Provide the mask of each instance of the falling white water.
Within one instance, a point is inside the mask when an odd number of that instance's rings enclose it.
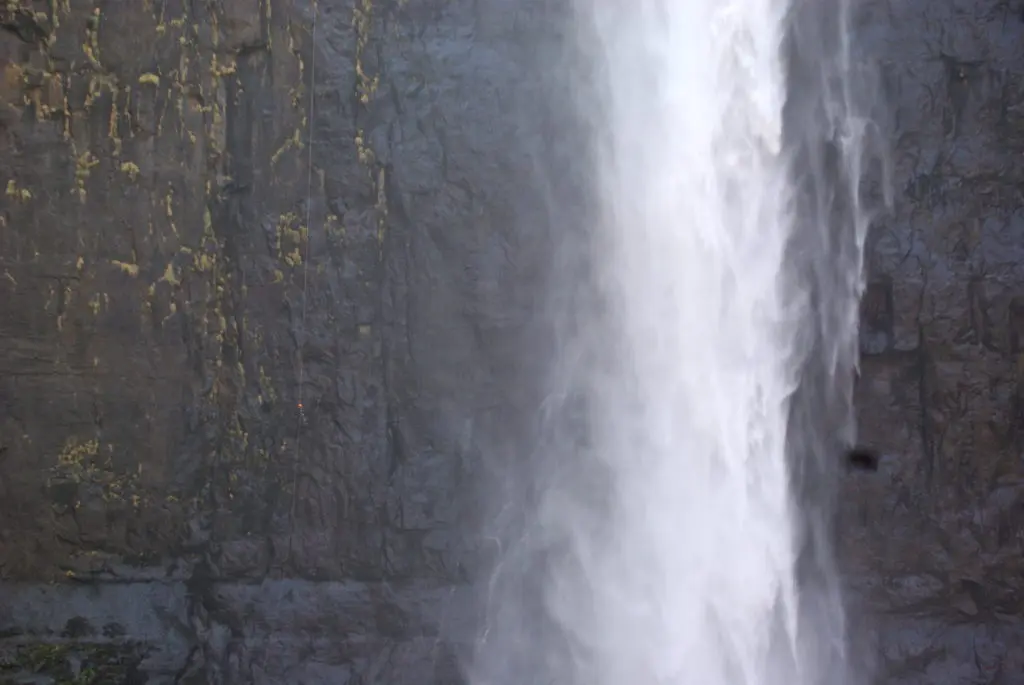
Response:
[[[522,521],[504,530],[497,567],[486,588],[487,617],[474,654],[472,681],[478,685],[836,685],[849,683],[844,611],[831,549],[833,451],[853,436],[851,372],[856,363],[857,313],[867,215],[861,207],[866,117],[853,90],[843,0],[743,0],[574,0],[582,59],[572,64],[572,89],[591,133],[590,208],[594,224],[568,233],[558,260],[553,321],[558,342],[538,450],[527,471]]]
[[[784,278],[787,245],[794,228],[794,185],[782,146],[786,75],[782,52],[786,3],[779,0],[704,0],[594,2],[583,11],[593,19],[608,80],[600,115],[598,280],[607,299],[612,325],[610,366],[602,370],[591,409],[594,450],[606,466],[612,491],[598,534],[583,533],[586,515],[551,497],[543,516],[567,528],[576,562],[553,572],[547,598],[574,651],[574,681],[599,685],[801,685],[800,649],[796,643],[796,516],[788,482],[786,451],[788,407],[800,362],[795,341],[803,303]]]

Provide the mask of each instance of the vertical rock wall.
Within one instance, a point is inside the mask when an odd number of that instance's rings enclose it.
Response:
[[[849,478],[844,496],[844,540],[851,578],[875,619],[879,669],[892,683],[1017,683],[1024,677],[1024,463],[1021,452],[1024,369],[1021,341],[1024,288],[1024,4],[976,0],[969,2],[865,2],[857,5],[865,48],[880,62],[891,119],[893,211],[876,222],[869,250],[869,281],[863,308],[862,367],[858,397],[862,437],[888,454],[877,476]]]
[[[469,536],[486,433],[513,459],[521,407],[531,406],[527,342],[546,227],[529,138],[544,110],[537,65],[551,30],[539,3],[320,1],[314,39],[313,5],[291,0],[17,0],[0,4],[0,448],[0,679],[32,674],[62,682],[454,682],[453,652],[441,642],[454,593],[474,570],[476,542]]]

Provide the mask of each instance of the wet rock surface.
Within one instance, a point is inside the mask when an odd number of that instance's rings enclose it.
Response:
[[[296,0],[20,1],[0,5],[0,493],[0,681],[78,683],[455,683],[472,627],[468,583],[489,549],[472,535],[479,483],[494,460],[515,459],[535,397],[537,314],[553,189],[535,173],[538,156],[555,148],[544,65],[556,40],[553,2],[320,1],[315,39],[310,4]],[[862,439],[885,454],[876,472],[847,475],[842,500],[842,555],[852,584],[857,637],[887,683],[1016,683],[1024,672],[1021,417],[1024,394],[1024,20],[1012,1],[862,3],[858,22],[881,65],[892,110],[894,212],[881,218],[871,237],[858,398]]]
[[[1021,459],[1021,406],[1024,359],[1019,339],[1024,268],[1024,5],[986,1],[941,3],[862,3],[858,21],[870,50],[879,59],[891,112],[893,211],[877,221],[868,246],[869,281],[863,304],[861,374],[857,395],[861,439],[884,452],[877,474],[849,476],[844,483],[842,544],[849,577],[868,614],[879,616],[880,671],[889,683],[1017,683],[1024,673],[1021,629],[1024,611],[1024,463]]]

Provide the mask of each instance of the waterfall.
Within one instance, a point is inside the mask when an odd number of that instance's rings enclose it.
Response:
[[[536,594],[533,605],[507,593],[496,600],[505,618],[515,603],[515,628],[495,629],[479,659],[477,682],[571,685],[820,685],[856,682],[859,671],[848,655],[842,594],[832,548],[838,450],[853,441],[852,380],[857,361],[857,315],[868,214],[862,203],[865,141],[871,125],[860,96],[865,84],[853,68],[845,7],[836,2],[772,0],[575,0],[576,47],[588,69],[577,84],[580,116],[592,135],[587,174],[593,199],[586,239],[564,247],[586,257],[586,282],[558,322],[561,343],[551,376],[552,398],[538,505],[517,552],[534,560],[514,567]]]

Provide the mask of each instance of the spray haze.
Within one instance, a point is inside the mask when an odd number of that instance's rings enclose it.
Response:
[[[865,122],[848,78],[850,60],[844,10],[837,3],[770,0],[575,0],[576,50],[585,69],[574,69],[577,105],[590,133],[590,229],[564,248],[586,267],[565,270],[555,321],[558,342],[539,460],[535,463],[536,507],[494,576],[487,632],[476,657],[477,683],[551,683],[561,685],[820,685],[849,682],[844,611],[831,543],[837,455],[854,439],[851,401],[866,214],[860,206]]]

